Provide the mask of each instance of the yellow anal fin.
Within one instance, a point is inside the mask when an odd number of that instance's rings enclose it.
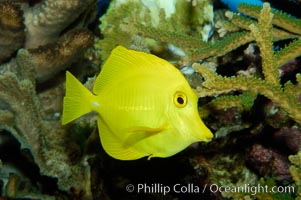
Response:
[[[140,152],[130,147],[126,147],[123,142],[112,133],[112,132],[102,119],[99,117],[97,121],[99,130],[99,133],[102,145],[105,151],[112,157],[121,160],[133,160],[141,158],[148,155],[143,152]]]

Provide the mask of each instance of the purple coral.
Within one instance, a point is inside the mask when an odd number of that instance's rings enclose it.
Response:
[[[286,147],[290,152],[290,154],[297,154],[301,147],[301,134],[300,130],[288,127],[283,127],[278,131],[274,133],[274,140],[280,144],[282,146]]]
[[[249,163],[251,166],[253,168],[258,172],[260,176],[264,176],[271,177],[278,181],[284,181],[292,179],[290,173],[289,169],[290,163],[286,155],[283,154],[275,150],[268,148],[265,147],[259,144],[254,144],[251,148],[249,152],[248,159]]]

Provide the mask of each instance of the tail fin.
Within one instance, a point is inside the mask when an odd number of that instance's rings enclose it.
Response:
[[[82,116],[83,115],[92,111],[90,103],[94,97],[94,95],[79,81],[69,72],[67,70],[66,75],[66,93],[64,98],[63,109],[62,123],[63,125],[68,123]]]

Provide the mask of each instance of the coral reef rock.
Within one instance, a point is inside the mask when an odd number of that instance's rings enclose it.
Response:
[[[6,2],[4,3],[0,3],[0,53],[0,63],[1,63],[9,59],[17,50],[23,46],[25,38],[25,33],[24,31],[25,27],[23,23],[23,13],[20,7],[20,6],[10,3]]]
[[[5,153],[0,153],[0,182],[0,196],[5,196],[13,198],[53,199],[53,190],[56,197],[69,195],[77,199],[92,199],[91,186],[91,167],[88,162],[93,162],[93,158],[84,154],[84,146],[80,146],[78,138],[69,137],[70,130],[62,126],[60,120],[62,101],[64,93],[64,79],[59,77],[60,72],[77,63],[87,59],[85,53],[93,45],[94,37],[87,27],[91,22],[96,20],[97,9],[96,0],[74,0],[70,1],[40,0],[38,1],[0,1],[0,140],[0,149],[6,149]],[[30,171],[36,171],[36,184],[28,189],[22,189],[22,182],[30,183],[32,177],[27,177]],[[27,162],[23,164],[12,167],[10,162],[14,163],[21,158],[13,156],[12,152],[19,152],[18,156],[22,154]],[[8,169],[15,168],[26,173],[13,172],[9,173],[3,173]],[[7,144],[15,140],[18,145],[13,146]],[[55,189],[45,190],[45,185]],[[25,169],[31,165],[31,169]],[[34,190],[35,195],[31,195]]]
[[[248,159],[251,166],[256,170],[257,170],[260,175],[263,176],[271,177],[278,181],[284,181],[291,180],[291,177],[289,169],[290,163],[286,155],[284,155],[272,149],[267,148],[259,144],[254,144],[251,148]]]

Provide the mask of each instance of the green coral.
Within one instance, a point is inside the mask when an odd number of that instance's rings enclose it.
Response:
[[[293,17],[283,12],[277,10],[273,10],[272,13],[274,15],[272,23],[279,27],[288,31],[294,33],[301,35],[301,20]],[[259,15],[261,8],[260,6],[255,6],[247,4],[243,4],[243,3],[239,5],[238,10],[243,13],[247,13],[250,16],[255,18],[259,18]]]
[[[143,8],[135,0],[130,2],[111,7],[106,15],[101,18],[102,23],[101,28],[105,37],[97,43],[95,47],[99,48],[103,58],[107,57],[112,49],[118,44],[145,51],[155,51],[163,47],[158,44],[166,43],[173,44],[181,49],[185,52],[185,56],[180,59],[179,64],[184,65],[191,64],[199,60],[222,56],[243,45],[252,41],[256,42],[260,49],[262,60],[262,68],[263,78],[259,77],[250,77],[248,78],[240,76],[228,78],[222,77],[210,72],[208,68],[194,63],[195,69],[204,76],[206,81],[197,90],[199,96],[213,96],[227,93],[238,90],[241,91],[249,91],[253,95],[248,97],[250,103],[255,101],[257,94],[264,95],[276,103],[288,113],[296,122],[301,123],[301,108],[297,99],[300,93],[300,86],[294,86],[289,82],[283,86],[279,83],[281,74],[279,72],[279,68],[290,60],[301,55],[301,45],[300,41],[301,25],[301,20],[293,18],[282,12],[270,9],[269,4],[265,3],[262,11],[260,6],[256,6],[245,4],[241,4],[238,9],[247,15],[258,18],[258,21],[233,13],[226,13],[229,20],[220,22],[219,26],[228,34],[220,40],[216,40],[212,42],[204,42],[202,39],[201,29],[194,26],[196,22],[189,21],[201,12],[189,14],[177,8],[181,7],[185,10],[193,10],[202,5],[199,0],[196,7],[186,2],[178,1],[176,8],[177,12],[169,17],[162,8],[158,17],[158,23],[154,24],[152,21],[150,10]],[[207,116],[213,106],[217,109],[236,106],[241,110],[242,106],[240,104],[243,100],[244,95],[232,97],[219,97],[201,109],[202,116]],[[276,52],[273,51],[273,42],[286,39],[295,39],[284,48]],[[131,13],[129,16],[123,13]],[[136,13],[144,13],[142,16]],[[114,10],[114,15],[110,13]]]
[[[208,57],[215,56],[215,57],[224,55],[230,51],[235,49],[240,46],[254,40],[260,45],[269,45],[271,48],[272,44],[270,43],[260,43],[259,38],[256,38],[256,30],[251,31],[251,29],[258,27],[260,32],[264,30],[263,27],[265,28],[266,33],[262,32],[264,35],[261,36],[263,42],[264,37],[269,37],[268,40],[276,41],[288,39],[296,39],[296,41],[288,45],[289,48],[282,49],[282,50],[278,52],[290,58],[285,59],[284,57],[278,60],[278,66],[280,66],[280,63],[285,63],[289,60],[298,56],[301,54],[301,47],[299,42],[301,33],[301,20],[294,18],[289,15],[277,10],[270,10],[268,15],[266,12],[266,16],[261,16],[261,6],[256,6],[242,3],[238,6],[238,10],[246,15],[259,19],[260,18],[262,19],[259,22],[255,20],[245,17],[240,14],[229,12],[226,13],[228,20],[222,21],[218,21],[217,24],[219,28],[219,33],[223,36],[226,32],[228,35],[220,40],[215,41],[212,48],[220,52],[218,54],[214,53],[202,57],[203,59]],[[198,51],[202,51],[203,47],[194,51],[196,52],[193,58],[197,58]],[[224,50],[219,47],[225,47],[225,46],[229,47]],[[295,51],[291,50],[293,47]]]
[[[214,99],[210,102],[199,109],[199,113],[202,118],[203,118],[207,117],[210,113],[211,108],[214,107],[214,109],[220,110],[226,108],[236,107],[240,112],[244,111],[248,111],[252,108],[256,94],[251,92],[252,91],[248,91],[244,93],[236,96],[232,95],[233,96],[222,96],[218,98]]]
[[[187,60],[191,63],[198,60],[203,59],[210,57],[215,57],[222,56],[231,51],[248,42],[252,41],[253,39],[250,33],[246,32],[247,31],[244,31],[240,32],[236,32],[228,35],[223,38],[223,40],[220,40],[210,44],[205,45],[204,49],[200,46],[191,53],[186,59]]]
[[[111,2],[110,7],[106,14],[100,18],[101,23],[100,28],[104,37],[98,41],[95,45],[97,49],[100,49],[100,53],[103,59],[105,59],[116,45],[122,45],[126,47],[146,51],[154,50],[155,51],[166,48],[166,44],[173,44],[182,48],[185,53],[189,53],[192,49],[205,47],[210,34],[213,21],[213,8],[211,0],[198,0],[194,1],[180,0],[175,1],[174,6],[175,12],[171,13],[163,8],[159,9],[155,14],[157,1],[149,1],[150,6],[141,6],[146,2],[141,2],[137,0],[133,0],[121,3],[117,0]]]
[[[296,195],[297,194],[296,200],[301,200],[301,151],[299,151],[297,155],[291,155],[290,154],[289,159],[292,164],[289,169],[293,179],[297,187]]]
[[[194,69],[202,75],[205,80],[202,84],[202,86],[197,88],[196,90],[199,96],[214,96],[224,94],[233,91],[248,91],[254,94],[260,94],[270,99],[286,111],[290,117],[294,119],[297,123],[301,124],[301,105],[298,101],[300,93],[300,75],[297,75],[297,88],[289,81],[283,86],[279,83],[280,77],[279,67],[284,63],[293,58],[301,54],[301,50],[300,39],[297,40],[291,43],[286,47],[280,50],[276,54],[273,50],[273,36],[272,32],[273,14],[268,3],[265,3],[259,15],[258,23],[253,23],[249,25],[250,33],[243,33],[252,35],[259,47],[261,53],[263,78],[257,77],[234,76],[230,77],[223,77],[213,72],[205,66],[198,64],[194,64]],[[218,43],[222,43],[223,40],[218,42]]]

